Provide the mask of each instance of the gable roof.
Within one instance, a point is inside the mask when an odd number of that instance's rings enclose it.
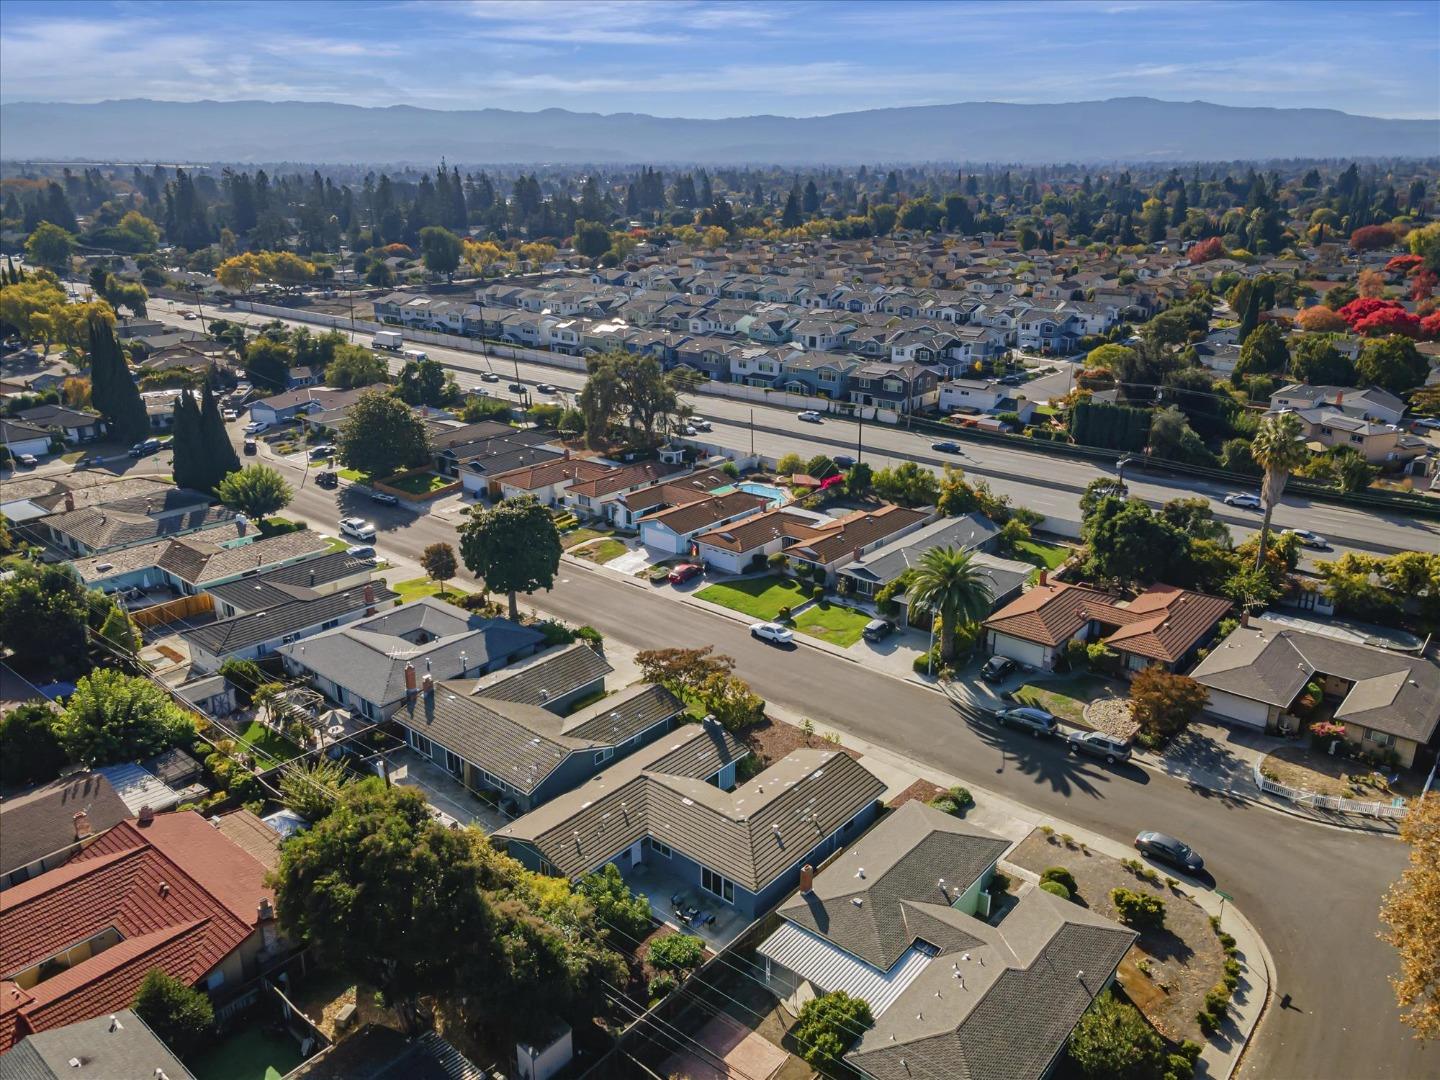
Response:
[[[0,877],[77,843],[77,826],[84,822],[92,834],[102,832],[129,816],[130,811],[104,776],[93,771],[64,777],[0,801]],[[82,812],[86,819],[76,820]]]
[[[856,511],[821,529],[821,535],[790,548],[791,555],[824,565],[828,565],[859,549],[863,549],[913,527],[929,518],[934,511],[927,509],[913,509],[891,504],[874,511]]]
[[[737,489],[723,494],[712,494],[697,500],[680,504],[646,517],[643,522],[648,525],[661,525],[680,535],[693,533],[703,528],[747,513],[764,509],[768,504],[768,498]]]
[[[838,572],[879,582],[887,582],[917,563],[924,553],[935,548],[948,547],[971,551],[988,542],[1000,531],[986,515],[975,512],[958,517],[945,517],[921,526],[900,539],[843,564]]]
[[[562,457],[534,464],[524,465],[506,472],[492,474],[491,478],[493,482],[528,491],[563,483],[597,479],[609,472],[611,467],[594,460]]]
[[[558,700],[584,686],[608,675],[613,669],[603,656],[582,640],[567,645],[551,648],[501,670],[481,677],[475,685],[472,692],[485,698],[540,706],[549,701]]]
[[[824,535],[825,527],[810,517],[781,508],[769,511],[697,534],[694,538],[696,543],[735,552],[747,552],[782,536],[801,541],[816,539]]]
[[[262,548],[260,553],[251,553],[244,563],[213,559],[203,572],[208,579],[232,573],[247,565],[264,566],[278,558],[294,557],[315,550],[324,553],[219,584],[206,586],[207,593],[244,611],[314,595],[317,587],[374,570],[373,560],[354,557],[343,551],[328,552],[328,544],[310,530],[281,534],[234,550],[247,553],[251,548]],[[266,551],[262,545],[292,537],[308,536],[319,545],[280,546],[276,551]]]
[[[399,598],[382,580],[324,595],[315,594],[289,598],[267,607],[213,622],[182,633],[181,637],[189,644],[198,646],[215,655],[223,657],[258,644],[310,629],[332,618],[339,618],[366,607],[378,607]]]
[[[193,1075],[146,1024],[130,1008],[122,1008],[110,1015],[96,1017],[25,1037],[0,1059],[0,1075],[7,1080],[57,1080],[75,1076],[77,1071],[72,1061],[82,1062],[79,1075],[86,1077],[131,1078],[138,1080],[162,1075],[169,1080],[194,1080]]]

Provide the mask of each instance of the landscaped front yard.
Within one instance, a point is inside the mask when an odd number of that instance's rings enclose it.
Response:
[[[1124,697],[1126,693],[1124,685],[1115,681],[1092,675],[1084,675],[1071,679],[1043,680],[1026,684],[1014,693],[1015,700],[1023,704],[1046,709],[1061,719],[1084,727],[1083,710],[1088,702],[1100,697]]]
[[[860,640],[865,626],[872,618],[868,614],[846,606],[823,601],[810,607],[795,617],[794,624],[798,631],[842,647],[847,647]]]
[[[809,598],[805,590],[796,580],[772,575],[766,575],[761,577],[708,586],[694,594],[700,599],[723,606],[762,620],[774,620],[782,607],[796,607]]]
[[[451,582],[447,582],[446,590],[442,591],[439,583],[427,577],[421,577],[396,583],[390,586],[398,593],[402,604],[427,596],[433,596],[444,601],[454,602],[468,594],[468,590],[463,589]]]
[[[352,482],[368,483],[368,476],[355,469],[347,467],[343,467],[338,470],[338,475],[343,478]]]
[[[458,481],[432,472],[424,472],[401,477],[391,477],[382,482],[387,486],[414,495],[426,495],[452,485]]]
[[[1396,797],[1404,798],[1419,794],[1418,777],[1402,772],[1394,784],[1390,784],[1383,772],[1339,753],[1333,756],[1305,745],[1282,746],[1265,757],[1261,767],[1264,775],[1287,786],[1324,795],[1367,801],[1387,802]]]
[[[580,527],[561,533],[562,547],[568,551],[588,541],[611,535],[609,532],[586,527]]]
[[[598,564],[606,563],[625,554],[628,549],[623,542],[612,538],[606,538],[590,544],[575,553],[580,558]]]

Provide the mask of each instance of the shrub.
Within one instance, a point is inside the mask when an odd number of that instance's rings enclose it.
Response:
[[[776,551],[769,555],[767,561],[770,568],[778,573],[782,573],[789,567],[789,558],[784,552]]]
[[[1069,671],[1081,671],[1088,663],[1087,643],[1079,638],[1072,638],[1066,643],[1062,655],[1062,662]]]
[[[827,1075],[833,1073],[845,1052],[874,1021],[869,1004],[862,998],[852,997],[841,990],[816,997],[804,1005],[791,1032],[807,1062]]]
[[[1223,983],[1217,985],[1206,994],[1202,1008],[1197,1014],[1197,1020],[1203,1032],[1210,1034],[1219,1029],[1223,1024],[1228,1013],[1231,996],[1231,990]]]
[[[574,632],[577,640],[584,641],[597,651],[602,651],[604,639],[600,631],[589,625],[583,625]]]
[[[1072,895],[1070,890],[1060,883],[1055,881],[1043,881],[1040,885],[1040,889],[1065,900],[1070,900]]]
[[[1073,874],[1065,866],[1053,866],[1045,870],[1041,876],[1041,881],[1052,881],[1061,884],[1071,893],[1077,892],[1078,888]]]
[[[1110,895],[1121,921],[1138,930],[1162,929],[1165,921],[1165,901],[1155,896],[1121,887],[1112,890]]]
[[[186,1056],[198,1049],[208,1036],[214,1024],[213,1006],[205,994],[157,968],[146,975],[133,1002],[135,1012],[174,1053]]]
[[[1091,1007],[1081,1017],[1069,1039],[1068,1052],[1077,1074],[1087,1080],[1131,1080],[1142,1077],[1172,1080],[1164,1067],[1166,1052],[1164,1042],[1135,1007],[1106,991],[1097,997]]]
[[[958,785],[948,789],[946,796],[963,810],[975,806],[974,798],[967,788]]]
[[[647,952],[647,959],[651,967],[661,971],[688,971],[698,966],[703,959],[704,949],[703,941],[699,937],[678,933],[659,938],[651,943]]]
[[[810,595],[813,600],[823,600],[827,591],[823,584],[815,584],[811,590]]]
[[[786,622],[790,620],[792,616],[792,608],[788,605],[784,605],[779,608],[777,612],[777,620],[781,622]]]
[[[576,638],[576,633],[562,623],[552,619],[542,619],[531,624],[531,628],[540,633],[544,639],[546,647],[551,646],[572,643]]]
[[[737,465],[732,461],[727,461],[721,466],[722,472],[732,479],[739,479],[740,475],[740,471]]]
[[[661,972],[649,980],[648,987],[649,999],[653,1002],[663,998],[677,988],[678,981],[674,975],[668,972]]]
[[[620,942],[622,948],[643,940],[653,925],[647,897],[630,892],[615,864],[607,863],[603,868],[581,879],[576,888],[594,907],[596,915],[601,921],[628,940]],[[652,958],[652,966],[659,966]]]

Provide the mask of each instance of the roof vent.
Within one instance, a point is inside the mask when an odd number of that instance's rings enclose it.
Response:
[[[116,1015],[113,1014],[109,1016],[109,1031],[111,1033],[123,1030],[123,1026]]]
[[[864,901],[862,897],[855,897],[851,899],[851,903],[858,908],[863,906]]]
[[[863,867],[859,867],[856,872],[855,877],[859,879],[865,879],[865,871]]]

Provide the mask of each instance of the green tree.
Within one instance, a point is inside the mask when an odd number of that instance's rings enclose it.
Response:
[[[1163,1040],[1134,1006],[1116,999],[1108,990],[1096,997],[1069,1037],[1068,1052],[1080,1075],[1091,1080],[1166,1080],[1167,1054]]]
[[[337,449],[341,463],[370,477],[385,478],[403,469],[422,465],[430,459],[428,434],[423,423],[402,400],[382,390],[373,390],[363,394],[350,410],[340,432]]]
[[[651,355],[613,350],[587,359],[587,381],[579,397],[579,405],[585,416],[587,443],[592,446],[603,446],[614,424],[623,423],[631,441],[643,446],[653,445],[659,436],[670,428],[680,407],[680,393],[693,383],[694,372],[684,366],[665,373],[658,359]]]
[[[467,568],[483,580],[487,589],[508,594],[510,619],[518,619],[517,593],[552,588],[562,552],[560,537],[552,516],[534,497],[528,495],[504,500],[489,509],[474,506],[460,527],[460,554]]]
[[[1151,453],[1156,457],[1196,464],[1212,464],[1214,459],[1199,436],[1191,427],[1185,413],[1175,406],[1169,406],[1155,412],[1152,418],[1149,437]]]
[[[1278,325],[1272,322],[1266,322],[1258,327],[1246,339],[1241,347],[1239,360],[1231,377],[1232,382],[1239,386],[1245,375],[1256,373],[1266,374],[1287,371],[1291,360],[1284,336]]]
[[[1308,459],[1309,452],[1304,443],[1302,426],[1298,417],[1291,411],[1265,416],[1251,444],[1251,455],[1263,472],[1261,495],[1264,511],[1256,560],[1257,568],[1263,564],[1275,506],[1279,504],[1290,474]]]
[[[728,730],[739,731],[762,721],[765,715],[765,702],[759,695],[755,694],[746,681],[730,673],[716,673],[708,676],[700,686],[696,695],[705,712]]]
[[[361,346],[347,344],[336,349],[332,360],[326,368],[326,385],[344,389],[388,382],[389,376],[388,368],[384,360],[374,352]]]
[[[420,565],[431,579],[440,583],[442,593],[446,582],[455,576],[458,566],[455,549],[449,543],[437,542],[426,547],[422,552],[420,558]]]
[[[286,507],[293,497],[293,490],[277,469],[261,464],[252,464],[229,474],[217,486],[216,495],[223,504],[258,521]]]
[[[214,1024],[213,1006],[207,995],[156,967],[149,971],[142,982],[133,1003],[134,1012],[179,1057],[189,1057],[203,1046],[211,1035]]]
[[[225,678],[235,690],[238,701],[243,706],[249,705],[255,692],[265,684],[265,678],[261,669],[254,661],[235,658],[231,658],[224,661],[218,669],[218,674]]]
[[[43,220],[32,232],[25,242],[26,254],[32,262],[57,272],[68,271],[74,251],[74,236],[59,226]]]
[[[846,475],[846,490],[848,494],[858,497],[862,497],[869,493],[873,485],[873,470],[869,464],[862,462],[858,462],[851,466]]]
[[[1133,582],[1143,585],[1168,579],[1178,557],[1183,556],[1188,546],[1186,536],[1140,501],[1108,498],[1101,500],[1082,527],[1082,536],[1087,546],[1086,575],[1108,581]]]
[[[811,999],[802,1006],[791,1034],[809,1064],[826,1075],[831,1075],[842,1066],[843,1055],[874,1022],[871,1008],[864,999],[852,996],[843,991],[835,991]]]
[[[1212,503],[1204,497],[1181,497],[1168,500],[1161,509],[1161,518],[1190,538],[1210,540],[1228,548],[1233,543],[1228,527],[1216,517]]]
[[[777,461],[776,470],[777,475],[785,477],[797,474],[803,474],[805,469],[805,461],[798,453],[790,452],[781,456]]]
[[[1367,341],[1359,356],[1356,366],[1357,374],[1365,384],[1378,386],[1399,395],[1424,384],[1429,370],[1428,361],[1418,351],[1413,340],[1398,334]]]
[[[171,438],[171,444],[174,482],[177,486],[197,490],[206,490],[208,475],[207,463],[200,430],[200,411],[188,390],[182,390],[174,405]]]
[[[1313,385],[1353,385],[1356,380],[1355,364],[1336,348],[1330,334],[1306,334],[1293,341],[1290,348],[1291,358],[1289,372],[1292,378]]]
[[[139,441],[147,437],[151,430],[148,414],[111,324],[99,317],[90,319],[88,326],[93,406],[106,420],[112,434],[125,442]]]
[[[906,461],[897,466],[883,468],[874,473],[872,483],[873,492],[881,498],[908,507],[934,505],[939,495],[939,483],[934,473],[914,462]]]
[[[206,453],[209,481],[204,490],[214,490],[225,477],[240,469],[240,461],[226,429],[224,420],[208,379],[202,386],[200,402],[200,440]]]
[[[277,336],[271,332],[263,332],[246,345],[243,362],[246,373],[263,394],[274,394],[283,391],[288,385],[290,369],[296,359],[294,346],[282,336]]]
[[[955,659],[956,633],[961,624],[977,623],[989,613],[992,596],[990,580],[973,561],[972,553],[953,547],[936,547],[923,553],[912,576],[908,595],[911,618],[923,611],[940,620],[940,657],[948,663]]]
[[[12,664],[37,677],[68,678],[89,669],[87,634],[98,633],[117,609],[115,601],[98,590],[88,590],[67,564],[20,564],[15,565],[0,580],[0,645],[9,650]]]
[[[648,901],[645,896],[632,893],[614,863],[607,863],[604,867],[582,878],[577,885],[578,892],[591,902],[601,923],[624,938],[620,943],[622,948],[629,949],[641,942],[650,932],[653,922]]]
[[[648,948],[646,958],[649,965],[657,970],[668,971],[688,971],[698,966],[703,959],[705,950],[703,940],[693,935],[678,933],[657,938]]]
[[[280,779],[280,794],[285,805],[312,823],[331,813],[342,790],[356,778],[343,764],[324,757],[319,757],[307,762],[295,762],[285,766]]]
[[[438,407],[451,401],[458,394],[458,389],[441,364],[431,358],[418,361],[408,361],[403,367],[396,382],[396,394],[408,404]]]
[[[81,678],[55,725],[56,736],[71,759],[91,766],[148,757],[195,735],[194,720],[174,703],[165,691],[147,678],[127,675],[115,670],[98,670]]]
[[[446,275],[448,279],[459,266],[462,250],[461,240],[455,234],[440,226],[429,226],[420,230],[419,237],[422,259],[425,266],[431,273]]]
[[[68,760],[54,731],[58,716],[48,704],[24,703],[0,718],[0,783],[7,789],[53,779]]]
[[[1378,468],[1369,465],[1359,452],[1350,447],[1338,447],[1330,452],[1329,457],[1336,484],[1342,492],[1357,492],[1365,490],[1379,472]]]
[[[611,246],[610,231],[601,223],[580,219],[575,222],[575,249],[586,258],[595,259],[604,254]]]

